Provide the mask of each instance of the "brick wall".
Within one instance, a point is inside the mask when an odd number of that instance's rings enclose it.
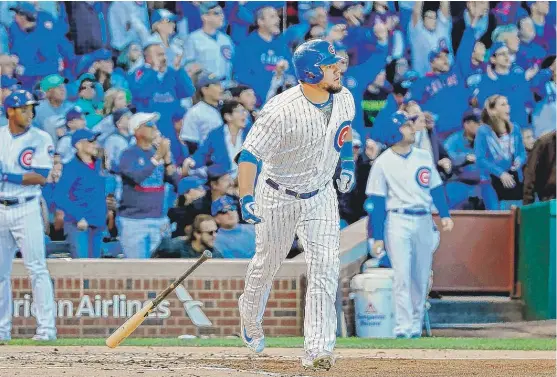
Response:
[[[133,300],[138,300],[142,303],[154,297],[171,283],[172,279],[94,278],[59,278],[53,278],[55,290],[55,299],[62,314],[58,313],[57,326],[59,337],[106,337],[130,316],[130,312],[121,313],[122,307],[135,306]],[[133,333],[133,337],[176,337],[183,334],[226,336],[239,333],[240,328],[237,300],[244,287],[244,279],[213,279],[199,278],[186,281],[184,285],[193,299],[203,303],[203,310],[214,326],[199,329],[193,325],[186,312],[174,293],[169,294],[167,309],[159,310],[156,315],[148,319]],[[300,279],[283,279],[276,280],[265,313],[265,330],[268,335],[298,336],[302,335],[303,315],[300,304],[303,293]],[[29,310],[31,298],[30,279],[15,276],[12,280],[16,313],[13,319],[13,337],[27,337],[34,334],[36,323]],[[106,301],[113,300],[117,295],[118,307]],[[107,317],[103,319],[103,303]],[[101,317],[96,317],[100,308]],[[68,301],[72,303],[72,311]]]

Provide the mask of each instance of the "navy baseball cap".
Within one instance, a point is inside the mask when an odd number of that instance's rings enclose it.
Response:
[[[114,124],[117,124],[122,117],[126,115],[132,116],[132,112],[126,107],[126,108],[119,109],[114,111],[112,115],[113,115],[113,120]]]
[[[25,90],[16,90],[6,97],[4,101],[4,108],[6,112],[8,108],[18,108],[29,105],[36,105],[39,103],[35,99],[33,95],[29,92]]]
[[[462,120],[464,122],[471,120],[478,122],[480,122],[481,116],[481,111],[478,109],[470,109],[466,111],[465,111],[463,115]]]
[[[38,13],[37,10],[33,4],[29,2],[23,1],[18,1],[16,5],[9,8],[9,10],[15,11],[17,13],[25,16],[31,21],[36,21]]]
[[[14,78],[9,77],[5,75],[1,75],[0,78],[0,88],[3,89],[12,89],[12,87],[18,84],[18,80]]]
[[[198,89],[209,86],[209,85],[214,84],[221,83],[223,80],[223,78],[218,76],[215,74],[207,72],[204,72],[200,74],[200,75],[197,82],[196,87]]]
[[[223,196],[218,199],[212,202],[211,207],[211,216],[215,216],[220,213],[223,212],[223,213],[233,211],[237,211],[237,207],[236,204],[231,197],[227,196]]]
[[[433,50],[428,54],[428,58],[429,62],[431,62],[439,56],[442,52],[449,53],[450,51],[444,39],[443,39],[439,41],[439,45]]]
[[[410,116],[406,113],[401,111],[396,111],[391,117],[392,122],[397,128],[397,129],[405,124],[410,121],[414,122],[418,117],[419,116]]]
[[[210,181],[218,180],[221,177],[227,174],[231,173],[230,169],[222,165],[215,164],[211,165],[207,168],[207,175]]]
[[[177,19],[176,15],[166,9],[158,9],[153,12],[152,17],[152,25],[153,25],[158,22],[163,21],[176,22],[176,18]]]
[[[66,121],[68,122],[77,119],[84,119],[84,114],[82,109],[78,106],[75,106],[69,110],[66,114]]]
[[[86,141],[92,142],[96,140],[100,135],[100,133],[93,132],[88,129],[80,129],[75,131],[72,135],[71,140],[72,146],[75,147],[77,143],[83,140],[88,140]]]
[[[495,42],[490,49],[489,55],[490,57],[495,55],[499,49],[506,47],[507,47],[505,43],[498,41],[500,42]]]
[[[190,191],[190,190],[204,186],[206,183],[206,179],[198,178],[200,177],[190,176],[191,177],[186,177],[180,180],[179,184],[178,185],[178,190],[177,190],[179,195],[182,195]]]

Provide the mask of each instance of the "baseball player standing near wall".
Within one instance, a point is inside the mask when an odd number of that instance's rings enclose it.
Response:
[[[450,216],[440,176],[428,151],[413,147],[415,140],[414,118],[409,117],[406,113],[398,111],[392,115],[392,124],[385,139],[391,147],[378,157],[370,172],[366,191],[373,205],[371,216],[372,233],[375,239],[373,250],[377,253],[383,250],[386,242],[386,249],[394,270],[394,291],[396,320],[395,333],[398,338],[417,338],[421,337],[425,303],[433,256],[439,244],[439,234],[431,215],[430,209],[433,202],[438,209],[444,231],[451,231],[454,225]]]
[[[239,300],[242,337],[249,349],[260,353],[264,347],[264,335],[261,322],[274,277],[289,251],[296,233],[304,247],[308,273],[308,284],[305,313],[304,333],[305,337],[303,367],[328,370],[334,363],[332,352],[335,345],[336,320],[335,303],[339,270],[339,215],[337,197],[332,181],[339,156],[342,160],[342,173],[337,185],[342,192],[349,192],[355,184],[351,126],[355,111],[353,97],[340,81],[341,72],[337,63],[343,58],[336,55],[332,45],[322,40],[311,40],[299,46],[293,55],[293,64],[300,84],[274,97],[266,104],[244,143],[239,156],[239,185],[242,215],[247,222],[256,224],[256,254],[250,263],[246,276],[244,293]],[[254,184],[258,162],[264,163],[254,191]]]
[[[0,342],[10,340],[11,334],[12,298],[10,275],[14,255],[17,248],[22,252],[24,264],[31,278],[34,312],[38,326],[34,340],[56,340],[55,312],[52,282],[47,267],[45,257],[44,230],[40,207],[41,185],[46,184],[46,179],[53,164],[54,147],[52,139],[49,134],[35,127],[30,126],[33,119],[35,102],[31,93],[23,90],[18,90],[9,95],[5,100],[4,104],[9,124],[0,128]]]

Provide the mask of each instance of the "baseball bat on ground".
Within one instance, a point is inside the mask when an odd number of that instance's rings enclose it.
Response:
[[[143,308],[131,317],[113,333],[110,337],[106,339],[106,345],[111,348],[115,348],[135,330],[160,303],[164,299],[180,284],[204,262],[212,257],[211,251],[205,250],[201,257],[182,275],[171,284],[153,300],[148,302]]]

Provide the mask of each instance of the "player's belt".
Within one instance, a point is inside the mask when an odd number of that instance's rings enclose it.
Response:
[[[266,182],[269,186],[278,191],[281,191],[288,195],[292,196],[298,199],[308,199],[316,195],[319,191],[319,189],[306,193],[298,193],[292,190],[288,189],[284,189],[277,183],[272,180],[273,179],[267,178]]]
[[[27,196],[29,197],[19,198],[0,198],[0,204],[4,206],[11,206],[25,203],[35,199],[35,196]]]
[[[388,210],[391,212],[408,215],[421,216],[427,215],[431,213],[427,210],[423,209],[391,209],[393,210]]]

